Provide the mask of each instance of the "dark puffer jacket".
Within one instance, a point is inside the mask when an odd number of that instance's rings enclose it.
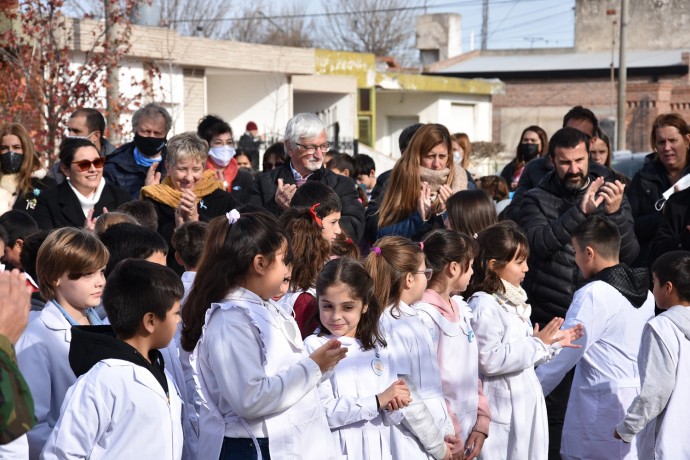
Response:
[[[571,232],[588,217],[578,208],[586,189],[572,191],[565,188],[561,183],[555,171],[551,171],[538,186],[525,194],[520,213],[519,223],[526,233],[530,247],[530,255],[528,260],[529,270],[526,276],[524,286],[532,306],[532,322],[546,323],[556,316],[564,317],[571,303],[573,294],[585,281],[575,262],[575,256],[571,241]],[[629,203],[624,195],[620,211],[606,216],[618,226],[621,236],[620,262],[630,263],[638,256],[639,248],[634,232],[634,225]],[[605,211],[602,203],[597,212],[603,215]],[[610,175],[604,176],[608,182],[614,178]],[[595,179],[597,175],[591,174],[590,179]]]
[[[650,153],[646,158],[643,167],[636,173],[631,182],[627,187],[627,196],[631,207],[634,220],[635,232],[640,245],[640,254],[634,264],[636,266],[648,266],[654,261],[650,259],[650,248],[651,242],[662,222],[662,213],[656,209],[655,205],[663,198],[663,193],[672,186],[665,167],[658,159],[656,153]],[[681,176],[690,173],[690,165],[682,171]]]
[[[650,267],[657,257],[669,251],[680,250],[690,251],[690,232],[687,227],[690,226],[690,188],[678,192],[673,194],[665,204],[663,211],[663,217],[661,225],[657,228],[656,235],[650,245],[650,254],[649,261]]]

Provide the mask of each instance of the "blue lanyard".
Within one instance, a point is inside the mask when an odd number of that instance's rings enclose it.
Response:
[[[85,310],[85,312],[90,324],[91,325],[102,325],[103,323],[96,312],[94,308],[89,308]],[[80,326],[80,324],[74,320],[58,302],[56,299],[51,299],[51,302],[55,305],[65,318],[69,322],[71,326]]]

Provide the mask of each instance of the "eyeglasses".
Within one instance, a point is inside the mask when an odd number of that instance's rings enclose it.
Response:
[[[433,273],[433,269],[431,268],[427,268],[424,270],[422,270],[414,272],[416,274],[424,274],[428,282],[429,281],[430,281],[432,277]]]
[[[304,149],[307,154],[314,154],[318,148],[321,152],[327,152],[330,148],[332,144],[330,142],[326,142],[326,143],[316,146],[318,145],[309,145],[309,146],[297,143],[295,144],[298,146]]]
[[[95,168],[99,169],[103,168],[106,161],[107,160],[101,157],[91,161],[87,160],[83,160],[76,162],[71,163],[74,164],[78,167],[80,171],[84,172],[89,170],[93,164]]]

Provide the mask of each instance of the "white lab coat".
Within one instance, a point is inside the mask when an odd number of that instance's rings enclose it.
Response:
[[[69,322],[53,303],[49,301],[38,317],[28,325],[15,347],[18,365],[32,394],[37,423],[27,434],[31,460],[36,460],[44,446],[60,415],[60,409],[68,389],[76,381],[76,377],[70,366],[68,358],[71,336],[71,326]]]
[[[230,293],[222,302],[212,304],[206,314],[202,335],[192,355],[191,361],[203,395],[199,421],[198,459],[215,459],[219,457],[223,438],[252,438],[268,437],[271,460],[304,459],[337,459],[335,446],[316,387],[322,376],[319,366],[307,355],[295,319],[271,301],[265,301],[246,289],[238,288]]]
[[[348,350],[346,358],[339,363],[329,377],[318,385],[319,394],[326,410],[327,419],[343,458],[353,460],[392,460],[390,445],[391,429],[387,424],[392,420],[399,423],[402,418],[401,411],[391,412],[392,417],[383,417],[384,413],[379,411],[376,406],[376,395],[386,390],[397,378],[390,364],[389,356],[386,348],[373,349],[365,351],[361,349],[361,342],[354,338],[348,337],[323,336],[311,335],[305,339],[305,346],[309,354],[333,338],[337,338]],[[375,374],[373,365],[377,357],[382,366],[380,375]]]
[[[415,394],[422,399],[431,415],[431,421],[435,429],[438,444],[448,435],[455,435],[455,430],[444,399],[438,363],[431,336],[413,308],[403,302],[399,302],[399,313],[393,313],[391,307],[386,308],[380,319],[380,325],[387,341],[392,363],[398,376],[406,375],[411,378],[413,399]],[[417,460],[425,460],[433,458],[424,448],[417,438],[403,422],[392,428],[392,451],[394,459]]]
[[[458,321],[454,322],[443,316],[434,305],[421,301],[413,305],[419,317],[430,332],[437,355],[444,394],[447,405],[456,425],[456,434],[464,451],[464,444],[478,420],[478,411],[481,400],[484,418],[481,422],[481,432],[488,434],[489,426],[488,402],[481,389],[479,379],[477,342],[471,324],[472,312],[462,298],[453,298],[458,309]]]
[[[25,434],[6,444],[0,446],[0,460],[26,460],[29,456],[29,447],[26,434]]]
[[[640,379],[637,360],[643,329],[648,320],[654,317],[654,298],[650,292],[641,308],[636,308],[614,287],[604,281],[595,281],[586,285],[575,293],[564,322],[563,329],[582,324],[585,335],[576,342],[582,348],[567,348],[562,350],[557,359],[538,367],[536,371],[543,388],[544,394],[548,395],[560,382],[565,375],[577,363],[575,371],[562,432],[561,454],[564,459],[600,458],[633,460],[638,458],[638,441],[626,445],[612,436],[615,426],[625,415],[627,409],[640,390]],[[642,439],[649,432],[643,432],[636,438],[644,444],[649,442]]]
[[[481,458],[485,460],[501,459],[506,460],[541,460],[548,458],[548,426],[545,399],[533,367],[552,358],[556,349],[545,346],[539,339],[532,337],[533,330],[530,322],[522,320],[517,314],[505,310],[492,295],[478,291],[468,300],[473,312],[472,326],[476,335],[479,353],[479,367],[484,383],[484,393],[488,398],[491,412],[490,435],[483,446]]]
[[[148,369],[128,361],[117,359],[106,359],[99,362],[88,372],[81,376],[66,395],[60,419],[50,436],[41,455],[41,460],[90,459],[144,459],[179,460],[182,454],[183,434],[181,423],[182,402],[174,382],[166,371],[169,391],[169,400],[160,384]]]

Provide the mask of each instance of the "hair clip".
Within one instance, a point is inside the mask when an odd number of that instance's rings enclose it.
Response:
[[[345,243],[348,244],[353,244],[353,240],[352,239],[348,237],[348,238],[345,239]]]
[[[236,222],[240,219],[240,214],[236,209],[232,209],[232,210],[226,213],[226,217],[230,225],[234,224]]]
[[[380,247],[373,247],[372,250],[377,256],[380,256],[382,251]]]
[[[321,227],[323,227],[322,220],[316,213],[316,208],[322,203],[315,203],[309,210],[309,211],[313,218],[316,223]]]
[[[424,250],[424,244],[423,242],[419,242],[419,246],[422,251]]]

